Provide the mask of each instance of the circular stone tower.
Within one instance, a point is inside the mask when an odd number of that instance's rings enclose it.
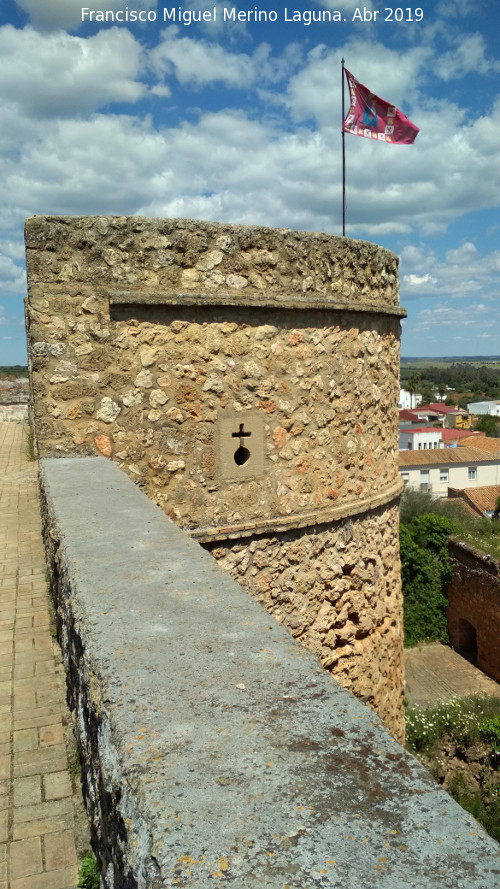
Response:
[[[372,244],[319,234],[168,219],[89,217],[33,217],[26,225],[29,347],[37,442],[41,455],[99,452],[115,460],[177,524],[194,536],[300,642],[315,652],[338,682],[371,705],[400,740],[403,734],[402,608],[398,540],[397,414],[400,317],[396,256]]]

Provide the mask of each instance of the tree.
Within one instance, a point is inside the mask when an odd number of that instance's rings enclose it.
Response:
[[[500,437],[500,424],[497,418],[489,415],[482,415],[477,418],[474,425],[474,430],[482,432],[488,437]]]
[[[442,400],[447,390],[447,386],[445,382],[443,381],[442,381],[437,384],[437,390],[441,398]]]
[[[447,516],[430,513],[416,515],[408,524],[400,524],[400,549],[403,595],[403,613],[405,645],[412,646],[421,641],[438,639],[443,642],[448,642],[448,635],[446,614],[447,600],[445,595],[447,584],[451,576],[451,565],[448,554],[447,543],[449,535],[455,533],[459,527],[455,520]]]
[[[424,382],[420,387],[419,392],[422,398],[422,404],[428,404],[433,402],[435,398],[435,392],[432,386]]]
[[[405,384],[405,389],[409,392],[412,397],[411,402],[412,402],[411,406],[414,407],[413,397],[419,392],[420,388],[420,376],[417,372],[413,372]]]
[[[403,595],[403,617],[405,646],[411,647],[425,640],[449,641],[445,611],[448,602],[443,594],[438,559],[416,543],[408,526],[400,525],[400,549]]]

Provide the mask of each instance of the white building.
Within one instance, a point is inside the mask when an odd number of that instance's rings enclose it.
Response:
[[[469,413],[481,415],[500,416],[500,401],[485,401],[468,404]]]
[[[428,491],[437,496],[446,497],[448,487],[461,489],[500,484],[500,452],[495,454],[487,454],[471,447],[424,450],[399,450],[399,471],[405,485],[418,490]]]
[[[403,429],[399,429],[399,450],[429,450],[443,448],[442,434],[442,430],[427,426],[416,427]]]
[[[408,409],[410,410],[418,406],[422,401],[422,396],[418,394],[412,394],[404,389],[400,389],[398,405],[398,409]]]

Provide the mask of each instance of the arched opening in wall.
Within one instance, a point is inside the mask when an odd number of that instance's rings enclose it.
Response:
[[[464,619],[459,619],[459,649],[458,647],[459,654],[475,666],[477,666],[477,657],[478,653],[477,642],[477,632],[475,627],[468,621]]]

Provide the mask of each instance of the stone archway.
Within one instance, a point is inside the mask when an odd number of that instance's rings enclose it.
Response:
[[[459,618],[459,641],[458,650],[459,654],[472,664],[477,667],[478,659],[477,632],[475,627],[468,620]]]

